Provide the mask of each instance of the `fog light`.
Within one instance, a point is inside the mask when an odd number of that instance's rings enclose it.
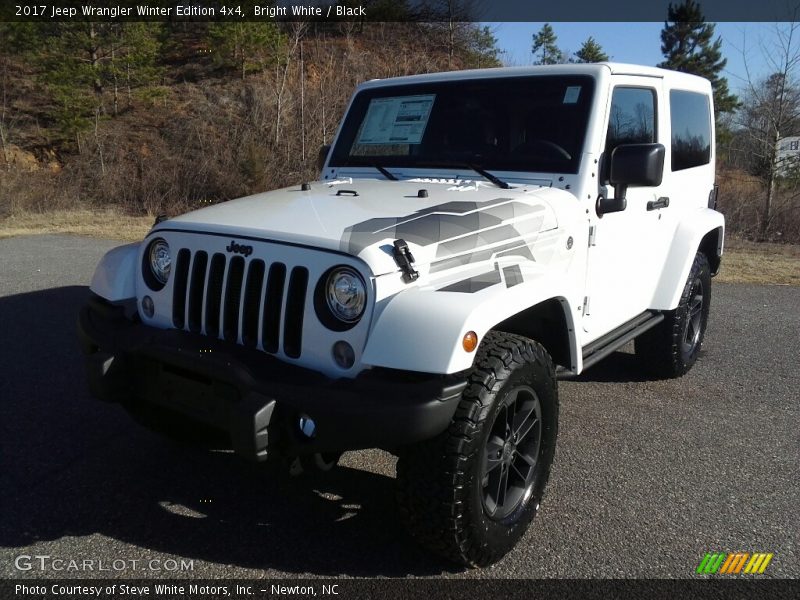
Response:
[[[477,334],[473,331],[468,331],[464,336],[462,340],[462,345],[464,350],[469,353],[473,352],[477,348],[478,342],[478,338]]]
[[[153,299],[149,296],[145,296],[142,300],[142,308],[144,313],[147,318],[153,318],[155,310]]]
[[[349,369],[354,365],[355,359],[355,354],[351,345],[344,341],[337,341],[332,348],[332,353],[335,361],[338,366],[343,369]]]
[[[314,437],[316,432],[316,425],[313,419],[303,414],[299,419],[298,424],[301,432],[309,439]]]

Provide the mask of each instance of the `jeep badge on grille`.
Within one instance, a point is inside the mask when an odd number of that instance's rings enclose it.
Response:
[[[252,254],[253,251],[253,247],[249,245],[242,245],[237,243],[232,239],[230,245],[226,247],[226,251],[232,253],[241,254],[246,257]]]

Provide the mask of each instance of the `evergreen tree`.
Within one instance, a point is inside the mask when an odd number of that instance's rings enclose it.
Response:
[[[603,50],[599,43],[590,36],[583,44],[579,50],[574,53],[575,59],[571,62],[580,63],[594,63],[608,61],[609,57]]]
[[[500,50],[497,46],[497,40],[489,26],[485,26],[481,27],[471,23],[464,35],[464,45],[463,52],[465,57],[464,64],[465,68],[480,68],[497,67],[501,66],[501,62],[499,58]]]
[[[545,23],[541,30],[533,36],[532,52],[535,59],[538,54],[538,60],[534,60],[534,64],[543,65],[558,64],[564,62],[563,52],[557,47],[557,37],[553,29],[549,23]]]
[[[248,72],[258,72],[276,60],[277,50],[282,44],[283,38],[276,24],[272,22],[216,22],[209,25],[209,35],[215,62],[220,65],[236,68],[244,80]]]
[[[11,55],[23,55],[36,49],[41,40],[41,32],[42,28],[40,23],[32,22],[0,22],[0,53]]]
[[[77,134],[95,124],[99,119],[118,114],[121,94],[126,93],[130,108],[133,90],[147,93],[160,78],[163,70],[158,64],[161,46],[160,34],[163,28],[159,23],[113,22],[70,22],[66,23],[36,23],[35,37],[39,38],[34,50],[30,50],[29,62],[38,70],[37,78],[44,83],[54,103],[49,111],[63,136],[76,139]]]
[[[109,81],[113,92],[113,114],[117,115],[120,89],[126,90],[129,106],[132,105],[132,91],[137,90],[140,96],[153,100],[163,94],[163,89],[159,89],[156,85],[164,74],[164,69],[157,64],[163,45],[162,35],[164,29],[160,23],[136,22],[115,23],[114,37],[111,41],[108,60],[103,73]]]
[[[111,23],[77,22],[73,23],[56,23],[48,43],[41,45],[41,51],[36,61],[41,69],[40,79],[45,83],[55,103],[52,114],[62,135],[69,138],[90,127],[93,119],[105,113],[104,98],[109,52],[115,35]]]
[[[693,0],[685,0],[681,3],[674,6],[670,4],[668,8],[668,18],[661,33],[661,50],[666,60],[657,66],[702,76],[710,80],[713,88],[716,113],[730,112],[736,109],[739,103],[737,97],[729,92],[727,79],[720,75],[728,61],[722,57],[721,48],[722,41],[720,37],[713,41],[715,24],[707,23],[698,3]]]

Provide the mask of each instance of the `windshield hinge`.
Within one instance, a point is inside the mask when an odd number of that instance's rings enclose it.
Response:
[[[408,245],[404,239],[398,239],[393,242],[393,256],[396,263],[403,272],[403,276],[406,283],[410,283],[418,279],[419,273],[413,268],[412,264],[415,260],[409,249]]]
[[[590,225],[589,231],[588,244],[589,247],[594,247],[596,244],[596,226],[594,225]]]

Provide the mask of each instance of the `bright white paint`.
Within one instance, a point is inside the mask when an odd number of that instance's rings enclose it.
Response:
[[[386,181],[373,169],[323,167],[322,179],[303,192],[299,185],[223,203],[165,221],[154,228],[147,238],[164,237],[176,253],[179,247],[232,256],[225,249],[233,241],[254,246],[251,257],[309,268],[309,292],[306,296],[302,356],[293,360],[280,351],[277,356],[335,377],[351,377],[372,366],[448,374],[469,368],[475,355],[461,349],[461,337],[470,329],[482,336],[504,319],[547,299],[557,299],[565,309],[572,359],[567,368],[581,372],[581,347],[647,309],[674,309],[702,236],[724,226],[722,215],[705,207],[714,179],[714,163],[675,174],[670,172],[669,90],[675,88],[711,93],[708,81],[695,77],[648,67],[607,63],[594,65],[565,65],[433,74],[365,83],[358,89],[432,81],[567,73],[592,75],[596,80],[595,98],[579,173],[562,177],[552,173],[495,172],[515,186],[505,191],[477,178],[473,172],[453,169],[391,169],[403,182]],[[347,228],[375,219],[413,218],[416,212],[452,202],[490,203],[505,200],[535,209],[542,221],[523,237],[535,260],[490,254],[483,260],[444,269],[432,267],[440,259],[438,243],[420,245],[409,242],[420,278],[406,284],[391,254],[392,230],[375,227],[369,243],[352,249],[345,242]],[[598,218],[594,209],[598,194],[614,194],[598,183],[598,163],[604,148],[612,91],[615,85],[637,85],[657,89],[659,142],[667,148],[663,184],[657,188],[629,188],[627,211]],[[172,279],[161,292],[149,291],[140,274],[145,243],[112,250],[100,263],[91,290],[112,301],[149,295],[155,300],[156,314],[144,323],[155,327],[172,328]],[[349,265],[360,272],[369,286],[369,306],[361,322],[348,332],[331,332],[316,318],[312,291],[323,272],[335,265]],[[502,272],[500,282],[471,294],[440,289],[495,270]],[[348,340],[356,350],[356,365],[345,373],[334,364],[330,349],[337,340]],[[645,211],[646,202],[665,195],[671,197],[668,209]],[[503,267],[518,267],[524,281],[509,287]],[[513,216],[501,223],[523,229],[529,216]],[[596,243],[589,248],[589,227],[595,227]],[[585,297],[590,297],[590,314],[582,315]],[[416,198],[417,189],[428,189],[428,198]],[[357,196],[335,194],[344,189],[358,192]]]

